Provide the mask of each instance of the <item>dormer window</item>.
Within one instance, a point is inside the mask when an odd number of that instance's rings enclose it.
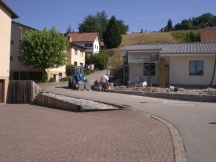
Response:
[[[85,47],[93,47],[93,43],[85,43]]]

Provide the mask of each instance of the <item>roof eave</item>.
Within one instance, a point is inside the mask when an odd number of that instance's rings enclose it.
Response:
[[[5,3],[1,0],[0,0],[0,4],[7,10],[11,13],[12,17],[12,19],[19,18],[18,14],[17,14]]]

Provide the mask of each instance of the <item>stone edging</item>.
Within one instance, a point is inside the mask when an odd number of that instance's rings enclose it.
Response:
[[[83,110],[82,111],[82,106],[78,105],[68,102],[61,100],[51,97],[40,94],[38,94],[37,99],[37,103],[38,105],[47,107],[59,109],[64,110],[78,112],[82,112]]]
[[[167,126],[170,131],[173,142],[175,159],[175,162],[188,162],[187,156],[186,153],[184,146],[183,141],[179,132],[175,126],[167,121],[151,114],[145,112],[141,110],[138,110],[134,108],[130,108],[130,109],[141,112],[142,113],[147,116],[151,117],[161,122]]]
[[[136,95],[150,97],[161,98],[166,99],[181,100],[186,101],[203,102],[216,102],[216,96],[206,95],[200,95],[184,94],[180,94],[164,93],[154,93],[139,91],[117,90],[112,90],[108,92],[117,93],[128,94],[132,95]]]

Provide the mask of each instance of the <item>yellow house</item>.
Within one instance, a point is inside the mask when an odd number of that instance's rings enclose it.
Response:
[[[70,43],[68,50],[68,55],[67,64],[73,64],[75,66],[85,66],[85,49],[84,47],[73,43],[73,41],[71,37],[68,37],[68,39]]]
[[[0,3],[0,24],[1,28],[0,33],[0,103],[5,103],[6,101],[7,92],[9,80],[10,69],[10,49],[11,31],[11,20],[19,17],[14,11],[1,0]]]

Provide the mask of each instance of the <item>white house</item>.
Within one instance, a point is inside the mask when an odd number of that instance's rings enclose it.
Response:
[[[136,83],[140,83],[146,81],[149,83],[163,87],[170,85],[181,86],[216,86],[216,43],[175,43],[173,44],[153,44],[133,45],[129,45],[122,48],[121,51],[124,51],[127,57],[127,63],[128,69],[127,74],[127,80],[130,85],[134,85]]]
[[[85,48],[85,52],[89,54],[95,54],[99,53],[100,49],[100,45],[99,34],[97,33],[70,33],[67,35],[73,44],[75,44],[81,46]]]
[[[11,20],[19,17],[14,11],[1,0],[0,1],[0,28],[1,26],[0,33],[0,103],[4,103],[6,102],[8,86],[9,82],[10,66],[10,49],[11,31]]]

